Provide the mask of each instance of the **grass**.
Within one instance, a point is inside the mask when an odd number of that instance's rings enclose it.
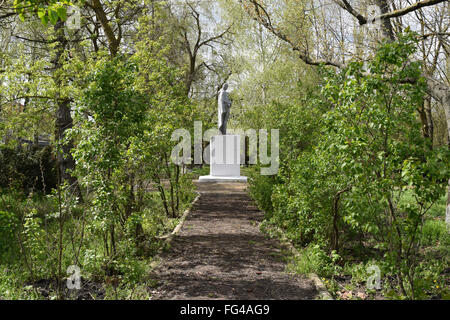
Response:
[[[193,179],[197,179],[200,177],[198,176],[209,175],[210,171],[210,166],[208,165],[202,165],[201,167],[195,166],[190,170],[191,175],[192,173],[192,177]]]
[[[446,206],[447,196],[443,195],[431,206],[426,215],[430,218],[441,219],[445,219]],[[408,205],[408,204],[413,206],[416,203],[414,197],[413,192],[410,190],[406,190],[402,195],[400,202],[401,205]]]
[[[106,293],[101,296],[107,299],[149,299],[147,288],[152,280],[147,276],[154,265],[153,256],[160,250],[164,243],[153,238],[171,231],[177,225],[179,218],[168,218],[163,208],[162,201],[157,192],[146,192],[144,199],[144,210],[134,213],[143,226],[145,239],[137,243],[134,237],[134,227],[126,225],[123,229],[117,223],[116,234],[116,256],[108,256],[105,252],[101,221],[95,218],[95,213],[90,210],[90,199],[86,199],[84,204],[71,206],[71,215],[66,216],[63,232],[62,278],[64,284],[67,266],[74,265],[81,266],[81,276],[88,282],[102,283]],[[4,189],[0,195],[0,299],[46,299],[58,296],[55,288],[51,288],[53,279],[58,278],[58,263],[59,215],[54,198],[37,195],[26,197],[19,193]],[[188,189],[180,203],[180,213],[189,206],[194,197],[193,186],[187,185]],[[49,296],[43,296],[35,286],[36,280],[49,282]],[[115,286],[108,284],[110,277],[115,278]],[[89,292],[95,297],[99,292]],[[26,266],[31,265],[33,273]],[[18,235],[22,242],[19,246]]]
[[[400,299],[404,298],[393,289],[392,282],[396,279],[384,268],[385,262],[380,250],[361,245],[361,249],[352,244],[348,251],[340,252],[341,256],[334,255],[330,252],[325,252],[316,245],[311,244],[305,247],[297,248],[299,254],[294,257],[287,267],[288,271],[302,274],[315,273],[320,276],[330,292],[338,299],[341,297],[342,293],[357,292],[364,292],[365,297],[369,299]],[[446,195],[443,195],[429,210],[426,214],[421,232],[420,243],[421,249],[418,254],[418,264],[416,270],[416,281],[415,285],[416,299],[430,299],[431,297],[439,299],[450,299],[450,291],[448,280],[448,274],[450,251],[450,234],[445,222]],[[379,266],[381,273],[381,290],[367,288],[368,279],[372,274],[371,265]],[[412,192],[409,190],[403,193],[401,201],[401,206],[414,205],[415,201]],[[281,235],[271,232],[269,228],[264,227],[270,223],[267,219],[262,224],[262,230],[277,238],[282,239]],[[361,299],[355,295],[346,295],[345,299]]]
[[[447,227],[445,221],[439,220],[434,220],[430,219],[425,222],[422,229],[422,244],[426,246],[442,245],[447,247],[450,246],[450,235]]]
[[[199,176],[208,175],[209,175],[210,171],[210,166],[208,165],[202,165],[202,167],[197,167],[192,168],[190,173],[191,173],[193,178],[197,180]],[[246,166],[241,166],[241,175],[246,176],[250,176],[250,173],[255,170],[254,169],[250,167]]]
[[[441,198],[432,205],[428,211],[425,216],[425,220],[423,224],[421,236],[421,245],[426,247],[431,246],[437,247],[436,246],[446,247],[450,246],[450,238],[449,231],[446,225],[445,220],[446,204],[447,198],[445,194]],[[400,203],[403,205],[409,205],[413,206],[415,204],[415,200],[413,197],[413,193],[409,190],[404,192]]]

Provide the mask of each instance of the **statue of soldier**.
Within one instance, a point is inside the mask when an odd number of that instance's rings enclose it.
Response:
[[[230,112],[231,104],[232,103],[228,95],[227,89],[229,84],[225,83],[219,93],[218,100],[218,127],[221,134],[224,135],[226,134],[227,123],[228,121]]]

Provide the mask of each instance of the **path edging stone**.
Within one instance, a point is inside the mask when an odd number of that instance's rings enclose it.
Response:
[[[155,282],[150,286],[151,300],[180,299],[234,299],[238,298],[246,300],[265,299],[290,299],[301,300],[318,298],[318,292],[315,282],[305,276],[296,276],[285,272],[286,261],[280,258],[280,242],[277,238],[271,240],[264,236],[258,226],[263,217],[263,212],[257,208],[246,192],[245,186],[230,183],[225,186],[199,185],[200,197],[194,201],[192,207],[177,221],[177,225],[166,238],[159,241],[164,245],[166,240],[174,239],[160,254],[159,259],[155,261],[150,276]],[[221,194],[220,199],[216,198],[219,192]]]
[[[161,259],[162,255],[165,250],[165,248],[168,248],[173,238],[181,229],[187,216],[190,212],[200,197],[200,193],[196,191],[197,195],[188,208],[186,209],[181,217],[179,222],[175,228],[169,233],[163,236],[157,237],[156,238],[160,240],[164,240],[165,245],[161,248],[160,248],[158,253],[154,256],[153,261],[151,264],[151,269],[155,269],[154,268],[161,263]]]
[[[179,222],[173,230],[173,231],[168,234],[167,234],[163,236],[157,238],[163,240],[169,245],[175,235],[180,231],[185,221],[187,216],[190,212],[200,197],[201,195],[198,191],[197,193],[196,191],[197,195],[188,208],[186,209],[181,217]]]

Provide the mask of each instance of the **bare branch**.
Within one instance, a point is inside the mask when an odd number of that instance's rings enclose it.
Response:
[[[256,15],[250,10],[248,6],[244,5],[244,8],[249,15],[256,21],[258,22],[273,34],[282,40],[290,44],[293,50],[299,52],[299,56],[306,64],[313,65],[327,65],[334,66],[340,68],[342,67],[342,64],[336,61],[328,60],[316,59],[312,59],[307,51],[299,47],[286,35],[277,29],[272,23],[269,15],[263,6],[258,3],[257,0],[248,0],[253,5]],[[242,3],[243,3],[243,0],[238,0]]]
[[[409,13],[419,9],[423,7],[431,6],[440,3],[448,1],[449,0],[422,0],[424,1],[419,1],[409,6],[380,15],[374,18],[375,19],[390,19],[390,18],[403,16]]]
[[[354,16],[358,21],[360,25],[366,24],[367,23],[367,19],[359,13],[349,4],[347,0],[333,0],[335,3],[348,12]]]
[[[216,36],[214,36],[206,40],[205,40],[199,44],[199,48],[200,47],[214,41],[219,39],[225,36],[225,34],[229,33],[230,29],[232,28],[233,24],[231,24],[226,30]]]
[[[373,20],[379,20],[388,19],[396,17],[400,17],[424,7],[435,5],[441,3],[448,1],[449,0],[423,0],[415,3],[406,7],[382,14],[373,18]],[[367,18],[363,16],[352,7],[347,0],[332,0],[337,4],[352,15],[357,19],[360,25],[368,24]]]

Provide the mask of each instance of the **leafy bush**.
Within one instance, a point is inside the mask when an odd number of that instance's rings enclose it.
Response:
[[[56,186],[57,179],[56,174],[56,160],[53,154],[51,147],[37,148],[33,147],[28,149],[20,147],[15,149],[4,146],[0,146],[0,188],[17,188],[29,192],[32,190],[44,191],[48,192]]]
[[[318,245],[309,245],[303,249],[298,257],[296,258],[294,263],[296,271],[301,274],[316,273],[322,277],[330,277],[335,274],[339,273],[341,269],[336,263],[340,257],[334,252],[328,254]]]
[[[17,217],[14,213],[6,211],[0,211],[0,262],[6,261],[4,259],[9,259],[14,251],[17,250],[16,242],[15,238],[15,234],[17,231],[18,224],[19,222]]]
[[[326,264],[326,256],[330,257],[335,250],[341,255],[370,252],[370,256],[378,260],[382,273],[390,277],[392,286],[403,296],[414,298],[416,293],[415,284],[418,277],[422,223],[430,218],[430,208],[444,196],[447,184],[450,159],[450,152],[446,146],[431,148],[431,141],[423,136],[416,112],[423,102],[425,81],[421,78],[421,64],[408,61],[416,49],[416,36],[408,31],[395,42],[384,43],[373,58],[365,64],[358,61],[350,62],[348,67],[337,73],[333,70],[323,68],[322,98],[312,100],[311,114],[319,115],[316,132],[310,135],[317,139],[300,154],[284,154],[286,160],[278,175],[276,185],[267,185],[267,177],[250,179],[252,195],[264,210],[268,210],[268,219],[282,228],[293,242],[309,248],[300,264],[300,270],[314,270],[326,274],[321,266]],[[425,242],[446,241],[445,233],[441,223],[427,222],[422,237]],[[286,122],[303,122],[295,113],[289,113],[289,119],[282,120],[283,112],[275,112],[270,115],[280,126]],[[286,150],[295,150],[297,143],[295,139],[285,139],[281,136]],[[296,108],[302,116],[307,108],[303,105]],[[318,248],[329,255],[322,255],[317,252]],[[293,130],[287,137],[295,135]],[[271,127],[277,125],[269,121]]]
[[[265,176],[259,174],[259,168],[256,168],[248,173],[250,173],[249,182],[250,180],[249,188],[249,192],[252,197],[257,203],[260,209],[264,211],[267,218],[271,218],[273,211],[272,198],[273,189],[276,183],[276,180],[274,176]]]

